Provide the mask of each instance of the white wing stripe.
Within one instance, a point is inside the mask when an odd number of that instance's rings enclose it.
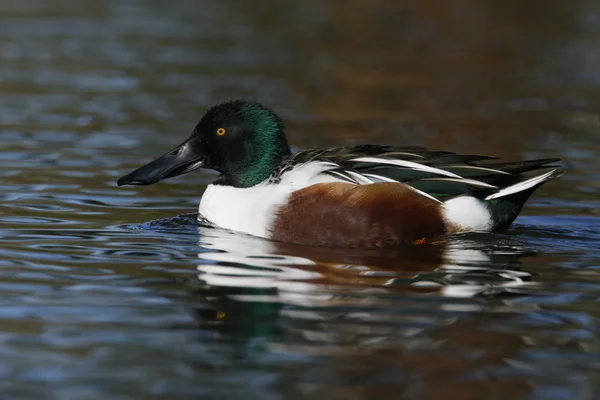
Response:
[[[418,163],[405,160],[395,160],[385,159],[373,157],[359,157],[348,161],[353,162],[364,162],[382,164],[394,165],[432,173],[451,177],[456,178],[462,179],[459,175],[440,169],[431,167]]]
[[[496,169],[486,167],[470,165],[457,165],[455,166],[449,166],[449,168],[464,169],[470,169],[484,171],[492,173],[508,175],[514,175],[508,172]]]
[[[496,198],[503,197],[508,195],[517,193],[531,188],[552,178],[556,173],[559,169],[554,169],[544,174],[525,180],[504,188],[497,192],[486,197],[485,200],[491,200]]]
[[[347,170],[345,170],[345,173],[349,175],[355,179],[359,184],[370,184],[374,183],[372,180],[365,176],[355,172]]]
[[[438,203],[442,203],[441,201],[431,195],[427,193],[417,189],[409,185],[405,185],[407,186],[412,190],[421,195],[437,202]],[[377,175],[371,174],[364,174],[364,176],[370,177],[374,179],[379,179],[385,182],[400,183],[402,183],[395,180],[385,177]]]
[[[487,183],[471,179],[463,178],[458,179],[452,178],[423,178],[425,179],[421,179],[421,181],[449,181],[462,183],[467,184],[469,184],[473,186],[477,186],[485,188],[494,189],[498,189],[498,187],[493,185],[487,184]]]
[[[427,193],[417,189],[411,186],[409,186],[412,190],[423,196],[433,200],[437,202],[438,203],[442,204],[442,201],[439,200],[431,195]]]
[[[388,153],[384,153],[387,155],[398,155],[411,156],[416,158],[425,159],[427,158],[424,156],[413,153],[407,152],[390,152]]]
[[[374,174],[365,173],[361,175],[363,175],[371,179],[377,179],[386,182],[394,182],[399,183],[399,181],[383,176]]]
[[[354,179],[353,179],[350,177],[345,175],[340,172],[336,171],[327,171],[328,174],[339,176],[344,182],[359,183]]]
[[[336,171],[327,171],[327,173],[338,176],[339,177],[345,181],[343,182],[350,182],[355,183],[357,184],[356,180],[351,178],[352,177],[347,176],[340,172]]]

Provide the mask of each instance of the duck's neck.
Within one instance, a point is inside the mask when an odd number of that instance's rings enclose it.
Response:
[[[257,136],[258,140],[245,143],[242,152],[240,160],[232,164],[215,183],[227,185],[240,188],[246,188],[254,186],[268,179],[279,166],[281,162],[291,154],[289,146],[282,132],[278,132],[277,135],[269,136]]]

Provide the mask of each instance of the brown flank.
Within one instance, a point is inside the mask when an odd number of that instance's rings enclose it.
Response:
[[[286,205],[280,207],[275,218],[271,239],[284,242],[306,245],[349,247],[382,247],[411,242],[440,235],[446,232],[440,203],[421,195],[408,186],[400,183],[385,182],[366,185],[355,185],[348,183],[328,183],[316,184],[294,192]]]

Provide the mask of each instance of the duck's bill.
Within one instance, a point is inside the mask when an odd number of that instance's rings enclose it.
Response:
[[[117,182],[118,186],[127,185],[151,185],[161,180],[185,174],[202,167],[204,164],[204,158],[198,148],[198,143],[194,138],[190,138],[172,150],[155,160],[147,164],[120,178]]]

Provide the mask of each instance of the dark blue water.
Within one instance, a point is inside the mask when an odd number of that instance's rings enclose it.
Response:
[[[41,0],[0,4],[0,397],[8,399],[168,399],[207,398],[289,399],[443,398],[462,399],[592,399],[600,397],[600,310],[600,226],[598,193],[600,188],[600,59],[597,54],[600,31],[600,6],[593,1],[505,3],[492,1],[423,1],[416,5],[385,1],[266,1],[262,2],[166,1],[45,2]],[[289,139],[296,148],[362,143],[419,145],[462,152],[491,154],[511,159],[562,157],[568,173],[540,189],[508,232],[456,236],[433,244],[372,251],[326,249],[283,245],[199,225],[195,215],[202,192],[216,175],[202,171],[147,187],[116,187],[116,178],[172,148],[187,136],[205,108],[218,101],[239,97],[256,99],[277,110],[286,121]]]

